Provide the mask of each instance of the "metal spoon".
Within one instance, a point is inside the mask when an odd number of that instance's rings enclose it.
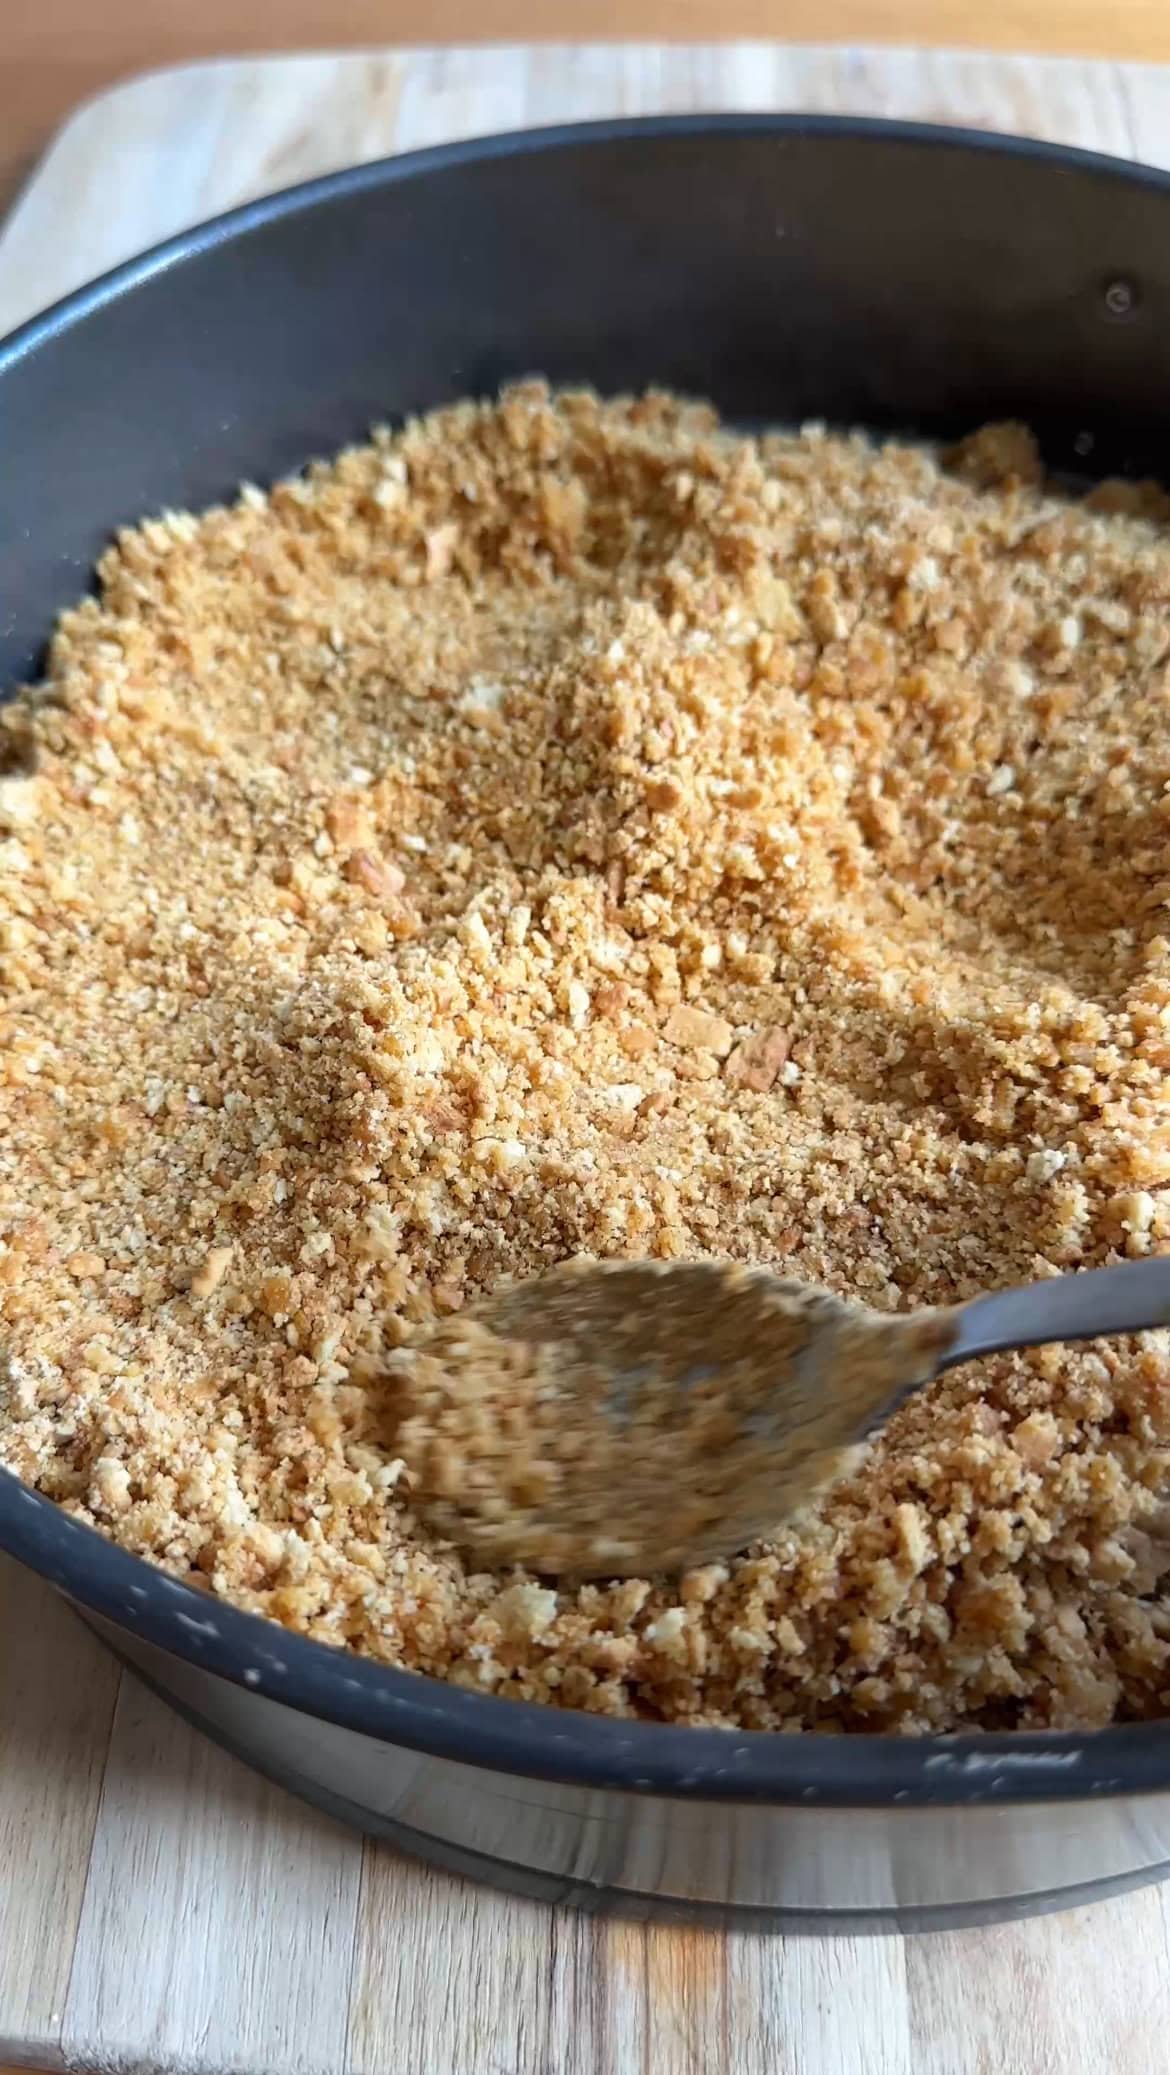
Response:
[[[670,1264],[578,1261],[496,1293],[393,1360],[399,1397],[397,1445],[407,1465],[415,1507],[434,1528],[487,1567],[519,1563],[550,1575],[617,1576],[673,1571],[729,1554],[774,1531],[853,1464],[858,1443],[879,1429],[906,1397],[957,1363],[999,1351],[1125,1333],[1170,1323],[1170,1258],[1157,1258],[1006,1289],[954,1308],[886,1315],[761,1270],[709,1261]]]

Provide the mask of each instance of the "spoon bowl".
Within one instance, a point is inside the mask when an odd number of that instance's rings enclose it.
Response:
[[[723,1557],[776,1531],[855,1464],[861,1445],[912,1392],[955,1363],[1006,1348],[1130,1331],[1170,1322],[1170,1260],[1154,1259],[998,1291],[960,1307],[885,1315],[766,1270],[709,1260],[679,1263],[574,1261],[533,1280],[504,1287],[393,1359],[399,1448],[408,1466],[416,1509],[435,1529],[489,1569],[517,1563],[544,1574],[611,1577],[675,1571]]]

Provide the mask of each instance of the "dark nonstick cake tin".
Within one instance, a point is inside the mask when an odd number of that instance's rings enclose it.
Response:
[[[34,676],[55,614],[84,590],[112,529],[163,507],[196,508],[296,468],[389,420],[532,373],[609,392],[655,385],[703,396],[745,425],[810,420],[941,438],[1005,416],[1032,424],[1051,466],[1075,474],[1170,475],[1170,179],[1072,151],[941,130],[793,117],[700,118],[609,123],[441,148],[342,174],[258,203],[176,239],[72,297],[0,345],[0,686]],[[911,1738],[749,1734],[599,1718],[494,1699],[357,1659],[240,1612],[124,1553],[0,1471],[0,1548],[54,1584],[127,1662],[196,1724],[291,1790],[440,1864],[551,1900],[792,1928],[904,1928],[981,1920],[1079,1900],[1159,1875],[1170,1865],[1170,1723],[1121,1726],[1100,1732]]]

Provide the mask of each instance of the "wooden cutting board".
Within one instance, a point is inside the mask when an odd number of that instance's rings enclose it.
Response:
[[[45,1588],[0,1559],[0,2063],[175,2075],[1105,2075],[1159,2075],[1170,2069],[1170,1894],[1155,1887],[1107,1904],[1000,1929],[913,1939],[782,1940],[603,1922],[510,1900],[424,1870],[304,1809],[206,1744],[116,1666]],[[732,44],[427,50],[217,62],[135,80],[81,109],[57,141],[0,235],[0,331],[136,250],[225,207],[347,163],[459,136],[569,119],[657,111],[794,109],[899,116],[1020,131],[1170,166],[1170,69],[986,56]]]

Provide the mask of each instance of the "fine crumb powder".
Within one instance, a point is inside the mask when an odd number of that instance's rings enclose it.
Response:
[[[0,717],[2,1462],[119,1543],[310,1636],[478,1689],[614,1714],[780,1730],[1092,1725],[1165,1711],[1169,1697],[1170,1399],[1166,1336],[986,1361],[949,1375],[899,1413],[865,1462],[796,1530],[678,1577],[580,1585],[469,1570],[412,1516],[389,1357],[498,1283],[580,1254],[759,1261],[887,1310],[958,1301],[988,1286],[1164,1249],[1169,1239],[1170,549],[1159,495],[1113,484],[1077,504],[1047,488],[1024,432],[992,427],[949,457],[822,434],[734,437],[706,410],[659,397],[612,403],[525,386],[490,406],[460,405],[201,518],[171,514],[122,535],[101,564],[101,595],[62,618],[43,683]]]

